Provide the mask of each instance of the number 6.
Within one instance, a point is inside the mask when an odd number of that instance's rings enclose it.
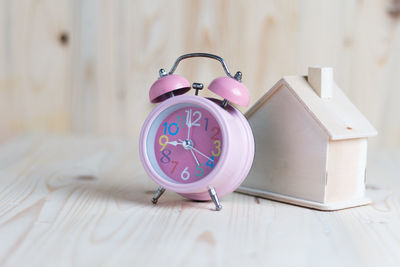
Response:
[[[181,175],[181,179],[186,181],[187,180],[190,178],[190,173],[187,171],[188,167],[187,167],[182,171]]]

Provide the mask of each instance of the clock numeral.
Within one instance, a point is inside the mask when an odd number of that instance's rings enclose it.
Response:
[[[187,180],[190,178],[190,173],[186,170],[190,167],[186,167],[182,172],[181,175],[181,179],[186,181]]]
[[[211,153],[212,155],[216,157],[218,157],[220,155],[221,151],[221,144],[220,140],[215,140],[214,143],[216,146],[215,148],[217,149],[217,152],[214,152],[214,149]]]
[[[200,111],[196,111],[193,113],[193,117],[195,117],[197,113],[197,115],[198,115],[196,119],[192,122],[192,126],[200,126],[200,123],[196,123],[201,119],[202,115],[202,113]]]
[[[161,152],[163,156],[160,158],[160,162],[166,164],[170,162],[172,160],[169,157],[169,156],[171,153],[172,152],[168,149],[166,149]]]
[[[220,128],[216,127],[212,127],[214,128],[210,129],[216,133],[210,138],[213,140],[217,140],[218,138],[219,133],[220,135]]]
[[[179,131],[179,128],[178,123],[170,123],[169,126],[167,122],[166,122],[162,125],[164,125],[164,135],[166,135],[167,133],[167,129],[168,131],[168,135],[169,133],[172,136],[176,135]],[[174,127],[171,129],[171,128],[173,125]],[[173,130],[174,130],[175,127],[175,131],[170,131]]]
[[[170,162],[173,164],[175,164],[171,171],[171,174],[174,173],[175,170],[178,164],[178,162],[173,160]]]
[[[187,109],[189,110],[185,110],[185,111],[187,115],[187,119],[186,123],[189,127],[194,126],[200,126],[200,123],[197,122],[201,119],[202,115],[203,114],[199,111],[195,111],[192,115],[192,109]],[[192,117],[193,115],[194,120],[193,122],[191,121]],[[197,115],[197,118],[194,117]]]
[[[206,162],[206,166],[210,166],[208,167],[212,168],[214,167],[214,156],[210,156],[212,157]]]
[[[197,176],[201,176],[205,173],[204,172],[203,168],[200,167],[204,165],[201,164],[199,165],[196,166],[196,167],[195,175]],[[197,173],[196,171],[198,171],[199,169],[200,173]]]
[[[208,131],[208,123],[209,119],[208,118],[204,118],[205,122],[206,120],[205,127],[205,131]]]
[[[159,140],[159,144],[162,146],[160,150],[161,151],[163,151],[167,145],[169,141],[168,136],[164,135],[160,136]],[[165,140],[165,142],[162,141]]]

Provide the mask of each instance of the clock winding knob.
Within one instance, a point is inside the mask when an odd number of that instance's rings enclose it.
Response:
[[[194,90],[195,88],[195,95],[198,95],[198,91],[203,89],[204,85],[201,83],[193,83],[192,86]]]

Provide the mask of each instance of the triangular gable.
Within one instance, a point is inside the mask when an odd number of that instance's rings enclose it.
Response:
[[[309,112],[312,116],[326,132],[331,140],[340,140],[345,139],[369,137],[377,134],[376,130],[351,102],[336,84],[334,84],[333,93],[333,97],[328,99],[322,99],[316,94],[307,81],[306,77],[298,76],[286,76],[279,81],[256,103],[249,110],[246,114],[247,119],[280,88],[285,87],[294,93],[297,98]]]

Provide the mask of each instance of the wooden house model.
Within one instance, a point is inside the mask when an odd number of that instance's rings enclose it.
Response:
[[[334,210],[363,205],[370,202],[365,195],[366,162],[367,154],[367,137],[378,134],[374,128],[338,87],[333,80],[333,72],[331,68],[309,67],[308,76],[287,76],[277,82],[246,114],[253,131],[256,147],[256,153],[252,169],[238,191],[244,193],[322,210]]]

